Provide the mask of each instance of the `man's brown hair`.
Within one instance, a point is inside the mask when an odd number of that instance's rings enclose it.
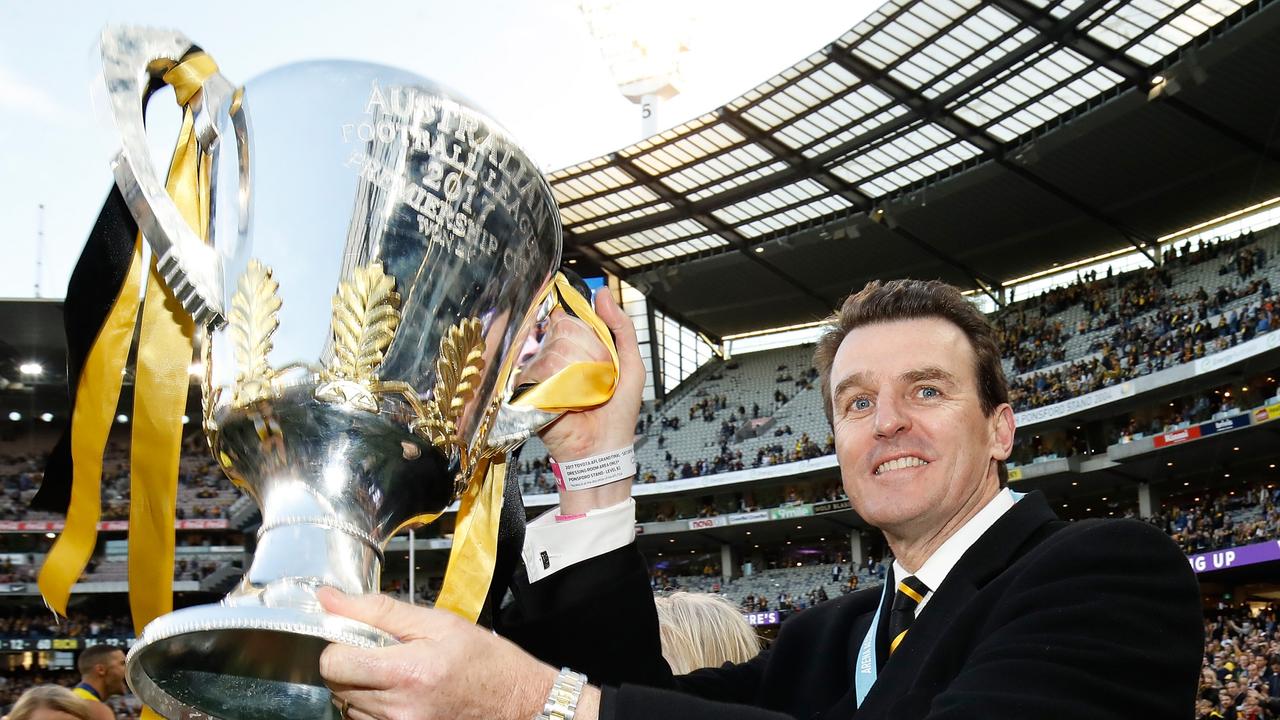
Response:
[[[104,644],[97,644],[89,647],[82,651],[77,661],[77,670],[84,676],[91,674],[97,665],[108,663],[111,656],[118,652],[124,652],[120,648]]]
[[[990,417],[997,407],[1008,402],[1008,385],[1003,371],[996,332],[984,315],[953,286],[942,282],[903,279],[884,282],[873,280],[860,291],[847,297],[838,311],[828,318],[829,328],[818,340],[814,354],[814,364],[820,375],[823,406],[829,422],[834,423],[831,389],[831,371],[835,355],[846,336],[856,328],[876,323],[927,318],[943,319],[958,327],[967,337],[974,352],[979,402],[984,415]],[[998,472],[1001,488],[1007,484],[1008,472],[1004,462],[999,461]]]

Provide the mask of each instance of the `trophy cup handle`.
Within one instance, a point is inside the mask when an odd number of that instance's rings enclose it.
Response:
[[[500,404],[487,439],[489,450],[508,452],[562,416],[565,412],[598,406],[611,398],[618,379],[618,359],[613,337],[604,322],[593,312],[586,284],[570,272],[557,273],[542,302],[549,302],[586,322],[609,351],[612,362],[579,362],[562,369],[550,378],[534,385],[518,388],[515,397]],[[551,388],[558,384],[572,384],[576,390],[571,398]]]
[[[199,325],[224,326],[226,322],[223,287],[223,268],[214,249],[204,243],[183,218],[157,172],[147,144],[144,123],[145,103],[165,72],[197,47],[179,32],[124,26],[107,28],[102,34],[102,68],[111,114],[119,134],[120,149],[112,164],[117,186],[157,260],[158,270],[180,303]],[[230,114],[239,147],[241,224],[247,224],[249,199],[248,128],[239,93],[221,73],[214,73],[204,81],[201,92],[189,102],[194,112],[194,131],[202,155],[210,155],[218,142],[218,116],[223,113]]]

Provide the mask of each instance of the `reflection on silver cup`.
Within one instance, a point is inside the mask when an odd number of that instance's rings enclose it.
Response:
[[[558,213],[545,178],[502,128],[457,95],[401,70],[351,62],[311,62],[276,69],[236,89],[219,74],[209,80],[197,123],[202,149],[214,159],[212,246],[204,246],[176,216],[147,155],[140,106],[151,59],[179,56],[192,44],[180,35],[128,28],[108,30],[103,39],[104,71],[122,138],[116,179],[183,306],[210,330],[205,345],[204,426],[212,451],[226,474],[260,505],[262,520],[252,567],[222,603],[180,610],[150,623],[128,657],[128,680],[142,700],[165,716],[336,718],[316,662],[328,641],[379,647],[396,641],[372,627],[321,612],[314,592],[323,585],[354,593],[378,592],[383,547],[396,531],[432,520],[466,489],[474,468],[556,417],[552,412],[509,406],[513,369],[561,255]]]

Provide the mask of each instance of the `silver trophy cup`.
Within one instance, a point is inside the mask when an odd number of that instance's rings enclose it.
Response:
[[[196,104],[195,128],[203,151],[212,159],[213,217],[206,245],[182,219],[148,156],[141,100],[160,60],[179,61],[193,44],[177,33],[128,28],[107,30],[103,38],[104,76],[120,139],[115,178],[176,296],[206,329],[203,424],[214,455],[227,475],[259,504],[262,520],[252,566],[222,603],[180,610],[150,623],[128,656],[128,680],[140,699],[166,717],[291,718],[310,720],[338,715],[318,674],[318,655],[330,641],[370,647],[397,642],[373,627],[321,612],[315,592],[326,584],[350,593],[378,592],[383,548],[397,531],[432,520],[464,490],[478,462],[509,449],[557,415],[511,404],[515,368],[560,260],[558,210],[544,177],[501,127],[459,96],[419,77],[391,68],[352,62],[311,62],[279,68],[237,88],[218,73],[206,80]]]

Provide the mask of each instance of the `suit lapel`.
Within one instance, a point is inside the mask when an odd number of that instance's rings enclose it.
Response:
[[[1043,495],[1037,491],[1028,494],[1006,513],[964,553],[929,600],[927,605],[877,679],[858,715],[864,718],[881,717],[910,689],[922,666],[965,608],[982,588],[1025,551],[1024,545],[1047,523],[1056,519]],[[827,718],[850,717],[848,713],[836,715],[834,709]],[[864,634],[870,622],[870,616],[860,624]],[[863,638],[860,633],[853,642],[858,643]]]
[[[859,651],[863,640],[870,627],[876,609],[876,605],[872,605],[852,621],[848,640],[845,670],[849,689],[839,700],[826,711],[824,718],[831,720],[846,720],[854,715],[857,710],[855,677]],[[866,592],[872,592],[869,588]]]

